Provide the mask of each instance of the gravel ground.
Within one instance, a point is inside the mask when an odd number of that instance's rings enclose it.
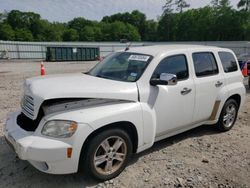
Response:
[[[20,98],[22,91],[22,85],[25,78],[39,75],[40,67],[39,63],[31,62],[27,63],[23,62],[0,62],[0,162],[0,187],[77,187],[199,187],[250,187],[250,90],[247,88],[247,98],[244,106],[239,114],[237,123],[231,131],[226,133],[219,133],[211,126],[203,126],[156,143],[152,148],[134,156],[129,165],[120,176],[112,180],[102,183],[84,179],[81,174],[65,175],[49,175],[38,171],[26,162],[18,159],[3,139],[2,129],[5,122],[7,113],[17,110],[19,108]],[[94,62],[63,62],[59,63],[45,63],[46,70],[47,74],[77,72],[86,71],[96,63]]]

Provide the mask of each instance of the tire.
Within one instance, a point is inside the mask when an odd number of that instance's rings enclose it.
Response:
[[[224,105],[220,115],[219,120],[217,124],[218,129],[223,132],[229,131],[234,125],[237,118],[239,106],[237,102],[233,99],[229,99]]]
[[[80,164],[79,169],[86,175],[90,177],[98,180],[105,181],[113,178],[119,175],[125,168],[130,157],[132,153],[132,142],[127,132],[121,129],[112,129],[106,130],[93,137],[90,141],[85,151],[82,151]]]
[[[248,79],[248,85],[250,89],[250,75]]]

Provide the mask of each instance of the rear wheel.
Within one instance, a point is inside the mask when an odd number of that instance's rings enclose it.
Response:
[[[217,128],[218,127],[220,131],[229,131],[234,125],[237,118],[238,110],[239,107],[238,106],[237,102],[233,99],[229,99],[225,104],[221,112],[219,120],[217,124]]]
[[[83,171],[87,174],[96,179],[103,180],[107,180],[115,177],[119,175],[123,171],[132,152],[132,143],[130,138],[128,134],[124,130],[118,129],[111,129],[102,132],[93,138],[88,145],[88,147],[84,153],[82,154],[83,158]]]

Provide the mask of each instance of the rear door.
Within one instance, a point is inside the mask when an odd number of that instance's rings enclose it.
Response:
[[[217,101],[217,97],[221,89],[222,89],[225,84],[224,81],[224,77],[220,70],[219,72],[219,67],[216,60],[215,55],[212,51],[208,51],[204,52],[196,52],[191,54],[193,62],[195,75],[195,79],[194,80],[196,89],[195,106],[193,118],[193,122],[197,123],[205,121],[211,119],[213,109],[220,105],[220,101]]]

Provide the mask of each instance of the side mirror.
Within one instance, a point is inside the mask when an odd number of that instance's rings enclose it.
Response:
[[[173,74],[165,73],[161,73],[160,78],[153,78],[150,80],[150,84],[153,86],[162,85],[176,85],[177,83],[177,76]]]

